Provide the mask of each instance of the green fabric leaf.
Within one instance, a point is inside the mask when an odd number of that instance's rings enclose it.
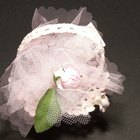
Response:
[[[38,133],[44,132],[45,131],[49,129],[56,123],[58,118],[60,114],[60,109],[56,95],[56,93],[55,89],[51,88],[52,89],[48,89],[46,93],[44,95],[40,100],[37,107],[34,122],[35,131]]]
[[[58,80],[62,77],[58,76],[53,75],[53,79],[56,84],[57,80]]]

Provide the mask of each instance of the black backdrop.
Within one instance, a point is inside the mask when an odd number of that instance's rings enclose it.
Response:
[[[104,33],[104,37],[103,38],[106,44],[106,56],[112,61],[116,63],[119,67],[119,71],[127,77],[124,83],[125,87],[124,93],[122,96],[115,94],[111,97],[111,105],[108,109],[106,113],[98,113],[89,125],[85,126],[67,126],[63,125],[59,128],[53,128],[45,133],[39,135],[34,132],[33,128],[26,138],[21,137],[19,133],[11,130],[8,122],[0,121],[0,140],[9,140],[7,139],[20,140],[24,139],[31,140],[40,140],[38,139],[47,140],[84,140],[139,140],[140,138],[140,94],[140,63],[139,65],[140,59],[140,38],[139,40],[140,34],[139,30],[140,20],[140,7],[139,3],[135,0],[43,0],[0,0],[0,74],[1,76],[5,68],[9,65],[16,55],[16,50],[24,36],[31,31],[31,22],[32,16],[36,7],[44,6],[46,7],[52,6],[56,8],[77,9],[82,6],[86,6],[89,12],[93,13],[93,18],[97,21],[98,25],[98,29]]]

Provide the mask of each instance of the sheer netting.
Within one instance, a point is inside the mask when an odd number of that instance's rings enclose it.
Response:
[[[63,9],[59,9],[57,10],[51,7],[47,9],[42,7],[35,10],[32,22],[33,31],[26,36],[21,43],[18,49],[18,52],[16,57],[9,67],[6,69],[4,74],[1,79],[0,84],[1,99],[0,103],[0,113],[2,118],[10,120],[13,128],[20,131],[23,136],[27,135],[33,125],[34,121],[35,112],[38,102],[47,90],[54,85],[53,75],[60,76],[62,75],[62,70],[66,72],[70,70],[75,74],[76,81],[72,83],[73,89],[70,85],[71,80],[68,84],[65,78],[62,77],[62,81],[58,81],[57,93],[56,94],[57,96],[52,98],[50,105],[49,112],[46,119],[51,124],[58,126],[60,125],[62,121],[68,124],[72,124],[78,122],[82,124],[87,124],[90,120],[91,117],[89,113],[95,110],[95,105],[99,105],[99,108],[103,113],[109,105],[109,101],[106,95],[114,92],[122,94],[123,90],[122,83],[125,77],[119,73],[115,64],[109,62],[104,55],[104,48],[105,44],[96,28],[96,22],[92,20],[92,15],[83,8],[76,10],[67,11]],[[60,107],[58,111],[58,103]],[[59,113],[59,117],[55,116]]]

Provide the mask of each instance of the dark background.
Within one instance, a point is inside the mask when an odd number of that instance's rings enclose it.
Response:
[[[117,64],[120,72],[126,76],[126,79],[124,83],[125,89],[124,93],[122,96],[115,94],[110,97],[111,105],[104,114],[100,113],[92,114],[96,116],[92,120],[90,124],[86,126],[67,126],[63,125],[59,128],[53,128],[45,133],[41,134],[36,134],[33,128],[26,138],[21,137],[19,133],[11,130],[8,122],[4,122],[0,120],[0,140],[6,140],[10,139],[15,140],[42,140],[84,140],[140,140],[140,38],[139,40],[140,34],[139,30],[140,22],[140,5],[138,1],[134,0],[43,0],[0,0],[0,76],[4,71],[4,70],[12,61],[16,55],[16,50],[25,35],[31,31],[31,21],[34,11],[36,7],[45,6],[46,8],[50,6],[57,8],[74,9],[74,8],[78,9],[82,6],[86,6],[89,12],[93,13],[93,18],[97,21],[98,25],[98,29],[105,34],[103,38],[106,44],[106,57],[111,61]]]

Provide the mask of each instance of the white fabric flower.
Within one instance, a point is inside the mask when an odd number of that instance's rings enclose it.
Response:
[[[54,73],[55,77],[60,77],[60,78],[57,82],[57,84],[58,88],[63,89],[69,88],[67,89],[73,88],[71,89],[75,88],[79,88],[78,87],[80,84],[80,79],[81,79],[79,70],[76,68],[71,64],[67,63],[68,64],[65,64],[55,72]]]

